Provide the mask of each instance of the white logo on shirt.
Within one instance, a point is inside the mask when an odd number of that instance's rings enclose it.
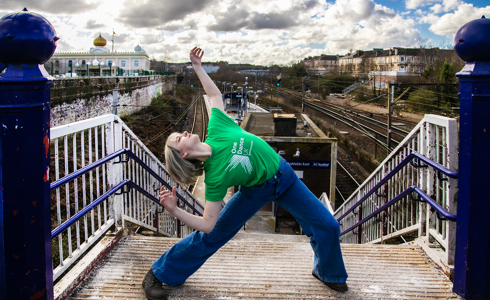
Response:
[[[234,169],[239,165],[241,165],[246,173],[251,174],[252,170],[252,165],[251,165],[249,157],[240,155],[233,155],[229,162],[228,161],[228,165],[226,169],[230,171]]]
[[[253,144],[253,141],[251,141],[250,149],[245,149],[243,143],[244,145],[244,138],[240,138],[239,143],[235,142],[233,143],[233,147],[231,151],[234,154],[230,160],[229,160],[227,168],[225,169],[230,171],[234,169],[239,165],[241,165],[246,173],[251,174],[252,172],[252,166],[250,160],[248,156],[251,155],[252,148]]]

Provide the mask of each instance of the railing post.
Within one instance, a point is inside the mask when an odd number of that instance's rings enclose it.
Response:
[[[115,152],[115,122],[113,121],[104,126],[105,130],[106,142],[106,153],[104,153],[104,157],[108,155]],[[119,164],[114,164],[113,162],[109,162],[106,166],[107,170],[107,179],[111,189],[121,181],[116,182],[117,170],[119,168]],[[109,218],[115,220],[116,220],[116,214],[114,208],[114,203],[115,199],[119,195],[114,195],[109,198],[108,202],[109,210]],[[114,232],[117,232],[118,228],[117,224],[115,222],[114,227]],[[122,157],[119,159],[123,159]]]
[[[426,236],[427,232],[427,204],[422,202],[419,205],[419,226],[418,236],[422,237]],[[418,139],[418,152],[427,157],[427,127],[429,125],[427,122],[422,125]],[[427,170],[423,168],[419,168],[415,171],[419,173],[418,174],[419,181],[417,183],[420,188],[425,192],[427,192]]]
[[[488,217],[490,210],[490,186],[488,181],[490,166],[490,102],[490,19],[483,18],[466,23],[455,35],[455,50],[462,59],[467,62],[464,68],[457,75],[460,82],[460,128],[458,200],[454,284],[453,291],[467,299],[488,299],[490,292],[490,224]]]
[[[52,81],[42,64],[50,58],[56,49],[56,32],[48,20],[37,14],[28,12],[25,8],[23,12],[9,13],[0,19],[0,61],[6,65],[5,73],[0,78],[0,266],[0,299],[53,299],[53,277],[51,243],[50,190],[49,162],[50,158],[50,92]]]
[[[382,213],[382,222],[381,237],[381,241],[383,241],[383,237],[387,235],[388,233],[388,219],[387,212],[385,209]],[[382,186],[382,198],[383,200],[382,205],[385,205],[388,201],[388,185],[387,183]],[[384,178],[387,173],[386,167],[387,166],[383,167],[380,179]]]
[[[436,147],[437,144],[436,139],[435,125],[431,124],[426,124],[426,126],[424,129],[426,132],[425,136],[426,140],[425,148],[426,146],[425,156],[433,161],[437,161],[437,151],[440,151]],[[437,199],[436,192],[437,194],[437,188],[436,186],[437,182],[436,171],[432,168],[421,168],[427,177],[426,183],[427,183],[426,189],[426,193],[433,199]],[[426,216],[426,228],[425,235],[426,233],[427,242],[434,243],[435,240],[432,236],[430,230],[431,228],[435,228],[435,224],[437,221],[435,212],[432,210],[430,205],[427,203],[425,204]]]
[[[357,244],[362,244],[362,231],[363,225],[361,225],[358,227]],[[362,209],[363,211],[363,206],[361,203],[360,206],[358,208],[358,221],[359,223],[362,219],[363,217]]]
[[[114,223],[117,231],[117,227],[123,227],[123,220],[122,216],[123,212],[123,203],[125,195],[121,194],[122,195],[115,195],[112,199],[112,203],[114,214]],[[114,152],[121,150],[123,147],[123,143],[122,139],[123,137],[123,133],[122,124],[116,120],[113,122],[114,132],[113,138],[114,140]],[[123,173],[122,169],[124,164],[117,164],[113,166],[114,184],[117,184],[124,180],[129,178],[123,178]],[[117,119],[117,116],[114,117]]]
[[[448,168],[454,171],[458,170],[458,148],[459,142],[458,129],[458,125],[456,121],[452,122],[449,122],[446,134],[447,148],[447,154],[446,158]],[[448,246],[446,250],[447,254],[447,259],[448,265],[454,265],[455,249],[456,222],[447,222],[447,240]],[[448,212],[457,216],[458,180],[450,177],[448,183],[449,185],[447,195],[449,209]]]

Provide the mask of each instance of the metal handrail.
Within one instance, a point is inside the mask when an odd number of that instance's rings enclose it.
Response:
[[[430,166],[438,171],[438,178],[441,180],[447,180],[442,178],[440,174],[441,173],[451,178],[458,179],[458,173],[450,170],[443,166],[429,159],[421,154],[417,152],[412,152],[399,164],[389,173],[382,179],[356,203],[339,217],[337,221],[341,220],[371,196],[372,194],[377,192],[379,188],[380,188],[406,165],[409,163],[413,166],[417,168]],[[419,164],[416,164],[411,161],[416,158],[419,160]],[[424,165],[426,166],[420,164],[420,160],[428,165]]]
[[[394,204],[405,196],[410,194],[410,197],[413,201],[426,202],[437,211],[437,217],[441,220],[457,221],[457,216],[448,212],[443,208],[435,201],[418,187],[412,185],[404,191],[382,206],[368,216],[364,218],[360,221],[354,225],[342,232],[341,235],[343,235],[349,232],[358,227],[367,221]],[[415,200],[412,196],[412,192],[417,193],[421,198]],[[439,216],[442,215],[443,217]]]
[[[53,239],[60,234],[66,230],[76,222],[84,216],[102,202],[108,199],[111,195],[115,194],[118,190],[123,188],[127,185],[134,188],[154,202],[162,206],[157,198],[150,194],[131,180],[124,180],[112,188],[104,194],[75,214],[51,232],[51,239]],[[130,189],[123,192],[125,193],[130,191]]]
[[[120,156],[128,151],[128,149],[121,149],[98,160],[93,163],[81,168],[66,176],[57,180],[50,185],[50,190],[52,191],[70,182],[84,174],[102,165],[103,164]]]
[[[51,190],[58,188],[63,185],[68,183],[94,169],[106,163],[111,160],[119,157],[120,161],[114,163],[128,162],[130,157],[131,158],[142,167],[147,171],[169,190],[173,189],[169,184],[148,166],[138,157],[129,149],[121,149],[109,155],[70,174],[56,181],[51,184]],[[199,211],[184,198],[180,193],[176,192],[176,196],[188,206],[197,214],[202,217],[202,213]],[[125,154],[129,156],[126,160],[122,160],[121,156]]]

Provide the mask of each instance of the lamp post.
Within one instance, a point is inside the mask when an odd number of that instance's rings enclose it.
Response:
[[[307,77],[308,76],[304,76],[302,82],[302,110],[304,113],[305,94],[305,81]]]
[[[244,105],[245,103],[245,114],[243,115],[246,115],[248,111],[248,96],[247,89],[248,81],[248,77],[245,77],[245,100]]]

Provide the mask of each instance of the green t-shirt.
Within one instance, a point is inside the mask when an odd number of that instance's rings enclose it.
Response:
[[[229,187],[237,185],[242,185],[247,187],[262,183],[269,179],[277,172],[280,162],[280,157],[264,140],[252,134],[247,132],[240,127],[229,117],[219,109],[213,108],[211,111],[211,116],[208,127],[208,137],[205,142],[212,147],[212,155],[204,163],[206,191],[206,200],[211,201],[218,201],[223,200]]]

